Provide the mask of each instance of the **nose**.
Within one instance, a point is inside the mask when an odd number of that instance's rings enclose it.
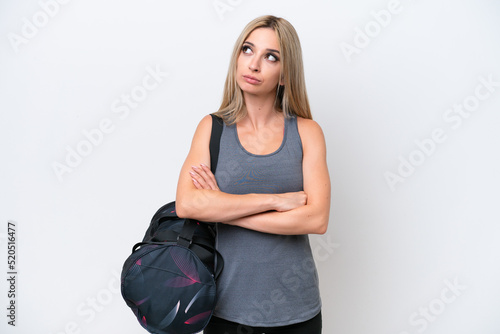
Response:
[[[249,69],[253,72],[259,72],[260,70],[260,62],[258,58],[259,57],[252,57],[252,58],[249,63]]]

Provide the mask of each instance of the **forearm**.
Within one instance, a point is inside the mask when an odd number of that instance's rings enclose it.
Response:
[[[261,213],[243,217],[234,220],[226,221],[221,221],[228,224],[266,233],[288,235],[315,234],[322,234],[326,233],[329,217],[329,208],[319,208],[313,205],[305,205],[289,211],[283,212],[274,211]]]
[[[246,216],[253,215],[267,211],[276,209],[276,195],[270,194],[251,194],[237,195],[225,193],[220,191],[205,189],[196,189],[176,196],[176,209],[178,217],[187,217],[203,221],[211,222],[230,221]]]
[[[258,193],[242,194],[238,195],[221,192],[216,183],[215,177],[207,166],[201,163],[200,167],[192,166],[193,170],[188,173],[191,175],[191,181],[184,178],[180,179],[177,192],[176,205],[178,217],[187,217],[204,221],[208,221],[217,222],[234,220],[239,218],[269,211],[287,211],[305,205],[307,201],[307,195],[303,191],[284,193],[269,194],[265,193]]]

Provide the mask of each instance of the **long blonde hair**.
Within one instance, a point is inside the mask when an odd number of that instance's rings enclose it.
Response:
[[[243,44],[251,33],[258,28],[270,28],[275,31],[280,46],[281,72],[280,76],[283,84],[277,87],[275,104],[275,108],[283,112],[286,118],[294,115],[309,119],[312,119],[305,83],[301,45],[296,30],[287,20],[273,16],[269,15],[259,17],[251,21],[244,29],[237,40],[234,47],[224,88],[223,97],[219,110],[215,114],[223,118],[227,124],[232,124],[237,122],[246,116],[246,109],[243,94],[236,80],[236,73],[237,61],[242,49]]]

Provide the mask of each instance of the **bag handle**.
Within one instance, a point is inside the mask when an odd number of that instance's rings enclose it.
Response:
[[[207,247],[211,250],[215,252],[214,277],[216,281],[223,269],[224,265],[224,263],[222,255],[214,248],[210,246]],[[134,245],[132,251],[132,253],[137,252],[138,248],[146,245],[157,245],[161,246],[168,245],[176,245],[176,242],[170,242],[172,241],[164,242],[156,242],[150,241],[148,242],[140,242]],[[208,246],[205,245],[199,244],[195,244],[198,246],[204,248]]]
[[[136,252],[140,247],[147,245],[157,245],[162,246],[170,244],[171,245],[175,245],[175,242],[158,242],[148,241],[146,242],[140,242],[135,244],[132,249],[132,253]]]

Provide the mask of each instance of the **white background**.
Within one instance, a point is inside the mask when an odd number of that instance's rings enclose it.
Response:
[[[223,0],[187,1],[70,1],[54,6],[55,0],[0,1],[0,190],[0,240],[2,268],[7,276],[7,221],[17,222],[17,293],[16,328],[7,325],[7,280],[0,279],[1,333],[144,333],[119,293],[117,276],[134,243],[141,239],[155,209],[174,198],[178,174],[198,121],[219,106],[232,47],[243,27],[252,19],[265,13],[285,17],[297,28],[303,47],[307,85],[314,118],[325,131],[332,184],[332,209],[328,234],[310,237],[320,274],[325,334],[412,334],[417,333],[500,334],[500,195],[499,158],[500,94],[500,4],[494,0],[268,1]],[[140,88],[149,69],[167,73],[150,92]],[[142,99],[126,116],[121,96],[134,93]],[[67,166],[68,152],[79,148],[87,155]],[[472,111],[460,116],[447,110],[465,102]],[[89,147],[84,132],[95,133],[94,144]],[[102,138],[93,130],[108,121]],[[429,143],[437,130],[439,143]],[[492,80],[488,90],[481,81]],[[67,165],[63,173],[53,167]],[[387,174],[392,172],[393,184],[388,181]],[[423,150],[417,143],[427,143]]]

